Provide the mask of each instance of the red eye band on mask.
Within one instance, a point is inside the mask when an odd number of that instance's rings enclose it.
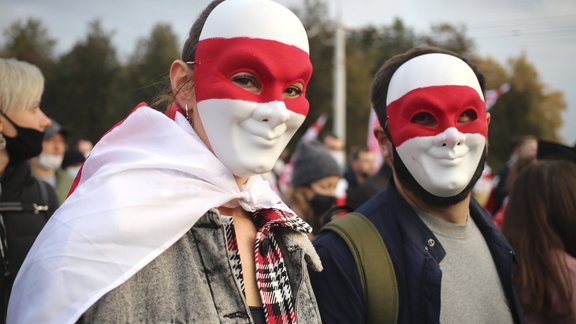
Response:
[[[306,98],[306,87],[311,77],[312,67],[308,54],[299,48],[271,40],[244,38],[211,38],[199,42],[194,67],[195,95],[198,102],[209,99],[233,99],[264,103],[275,101],[284,101],[288,109],[299,114],[306,115],[309,109],[309,104]],[[255,76],[261,87],[260,93],[252,93],[232,82],[230,78],[240,72],[246,72]],[[297,82],[303,84],[302,93],[296,98],[284,99],[283,95],[287,88]]]
[[[466,86],[430,86],[432,87],[419,88],[411,91],[387,106],[388,122],[390,132],[394,146],[399,146],[405,141],[416,137],[435,136],[453,126],[462,133],[476,133],[487,137],[487,122],[484,102],[475,90]],[[414,122],[413,119],[420,114],[432,117],[435,122],[431,125],[422,125]],[[458,121],[463,114],[476,117],[462,122]]]

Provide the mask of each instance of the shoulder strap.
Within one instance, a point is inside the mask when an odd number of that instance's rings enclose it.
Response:
[[[396,323],[398,314],[398,295],[396,278],[392,262],[382,237],[371,221],[360,213],[354,212],[340,217],[325,225],[321,231],[329,230],[335,232],[345,241],[355,260],[357,266],[366,305],[366,323]]]

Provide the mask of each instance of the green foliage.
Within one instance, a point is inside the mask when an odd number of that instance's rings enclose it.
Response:
[[[119,61],[112,40],[114,32],[106,31],[98,20],[91,22],[85,39],[77,42],[69,52],[55,58],[53,54],[56,41],[50,36],[40,20],[30,19],[13,24],[4,31],[6,41],[0,48],[1,55],[28,61],[37,65],[43,70],[46,78],[46,89],[42,108],[78,136],[83,136],[95,141],[107,130],[123,118],[140,101],[151,103],[164,84],[172,61],[180,57],[178,40],[169,24],[157,24],[148,36],[137,41],[133,53],[124,65]],[[510,59],[504,66],[492,59],[474,56],[474,42],[466,34],[466,28],[443,23],[435,25],[426,33],[417,33],[398,17],[388,24],[346,29],[346,71],[347,147],[365,145],[370,107],[370,90],[373,75],[388,58],[417,46],[432,45],[452,50],[472,59],[486,75],[486,89],[494,89],[507,82],[512,88],[498,100],[491,110],[492,117],[489,134],[489,162],[493,169],[498,169],[508,158],[511,139],[516,135],[531,134],[551,140],[559,140],[558,131],[562,124],[562,111],[566,109],[566,103],[562,93],[548,88],[539,78],[536,68],[522,55]],[[331,131],[333,99],[334,23],[331,19],[326,2],[319,0],[305,0],[303,7],[294,9],[307,27],[314,73],[307,90],[310,108],[308,117],[290,145],[294,146],[298,139],[320,115],[325,114],[328,118],[325,128]]]
[[[44,27],[41,21],[32,17],[24,21],[17,21],[10,25],[3,33],[7,40],[0,52],[3,57],[11,57],[32,63],[36,65],[43,70],[49,67],[54,60],[53,56],[56,40],[49,36],[48,30]]]
[[[168,74],[171,64],[176,58],[180,57],[178,40],[170,25],[164,24],[158,24],[153,29],[149,37],[138,40],[135,52],[130,58],[126,68],[126,73],[127,79],[123,88],[125,92],[125,97],[129,98],[128,106],[133,107],[140,102],[144,101],[151,104],[155,98],[156,94],[162,90],[165,85],[164,80],[168,80]]]
[[[43,107],[46,113],[58,120],[75,134],[80,134],[93,140],[97,139],[118,120],[115,113],[117,109],[124,109],[125,113],[127,108],[118,108],[111,99],[114,91],[119,91],[115,87],[119,68],[119,64],[115,49],[112,43],[112,32],[105,31],[97,19],[89,24],[88,33],[85,39],[78,42],[71,51],[65,54],[58,60],[55,78],[47,81],[46,99]]]
[[[503,167],[509,157],[512,138],[523,135],[533,135],[540,138],[561,142],[558,132],[562,125],[562,113],[566,108],[566,103],[561,92],[550,90],[542,83],[534,66],[528,62],[525,56],[521,55],[517,58],[508,59],[508,72],[491,59],[482,60],[477,58],[476,63],[487,77],[487,85],[488,89],[494,89],[505,83],[510,84],[510,90],[501,96],[491,110],[491,123],[489,129],[489,148],[488,163],[497,170]]]

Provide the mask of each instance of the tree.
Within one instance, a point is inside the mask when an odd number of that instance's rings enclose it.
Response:
[[[468,58],[472,56],[474,48],[474,41],[466,36],[466,26],[457,26],[446,23],[440,23],[438,24],[432,25],[430,34],[422,37],[422,42],[430,46],[434,46],[450,50]]]
[[[56,40],[49,36],[48,30],[43,25],[41,21],[33,18],[29,18],[25,21],[17,21],[10,25],[4,32],[4,34],[7,40],[0,52],[3,57],[11,57],[37,65],[43,72],[51,66],[54,61],[54,51]]]
[[[491,123],[489,129],[489,148],[488,163],[496,170],[501,169],[510,156],[510,148],[513,138],[520,135],[533,135],[540,138],[561,142],[558,132],[562,125],[562,112],[567,108],[562,92],[548,89],[540,79],[536,68],[528,62],[524,54],[508,60],[508,71],[490,58],[484,59],[478,58],[474,60],[486,76],[488,89],[494,89],[505,83],[510,84],[510,90],[501,96],[491,110]]]
[[[168,24],[157,24],[152,30],[149,38],[143,38],[138,40],[135,51],[130,58],[126,68],[126,75],[127,79],[122,83],[126,86],[123,87],[124,98],[128,100],[127,105],[132,107],[138,103],[144,101],[152,104],[155,97],[166,85],[168,78],[168,73],[171,63],[176,59],[180,57],[179,49],[179,45],[177,37]]]
[[[85,39],[76,43],[70,52],[62,56],[58,62],[57,77],[53,84],[49,84],[52,94],[50,102],[46,103],[45,110],[49,115],[53,116],[72,131],[76,136],[85,136],[95,142],[107,130],[122,118],[130,108],[114,106],[111,100],[113,92],[120,91],[116,86],[119,64],[115,49],[111,41],[113,33],[105,31],[97,19],[88,24],[88,33]]]

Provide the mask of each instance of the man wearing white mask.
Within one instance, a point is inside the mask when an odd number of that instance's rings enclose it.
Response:
[[[52,119],[51,126],[45,131],[42,146],[42,151],[40,155],[35,157],[30,160],[31,169],[34,176],[48,183],[55,188],[60,205],[65,200],[72,185],[73,179],[68,173],[61,169],[63,159],[66,149],[66,142],[67,130],[63,128],[59,123]]]
[[[471,63],[454,53],[442,49],[430,47],[413,49],[388,60],[375,75],[372,86],[372,103],[382,127],[375,128],[375,134],[381,146],[386,146],[392,153],[393,174],[388,186],[357,209],[376,232],[375,237],[383,242],[390,258],[383,252],[357,265],[347,244],[335,231],[322,231],[314,243],[325,269],[321,274],[310,273],[324,323],[361,323],[384,322],[379,315],[393,315],[391,320],[400,323],[516,323],[522,321],[517,297],[512,285],[511,272],[514,261],[513,251],[504,237],[495,227],[489,215],[471,198],[471,190],[482,172],[487,151],[489,115],[485,110],[484,95],[484,76]],[[385,259],[391,278],[388,286],[378,286],[375,281],[363,283],[364,270]],[[370,299],[373,290],[394,292],[386,298]],[[347,228],[343,221],[353,215],[340,217],[343,228]],[[352,241],[361,241],[356,235]]]

